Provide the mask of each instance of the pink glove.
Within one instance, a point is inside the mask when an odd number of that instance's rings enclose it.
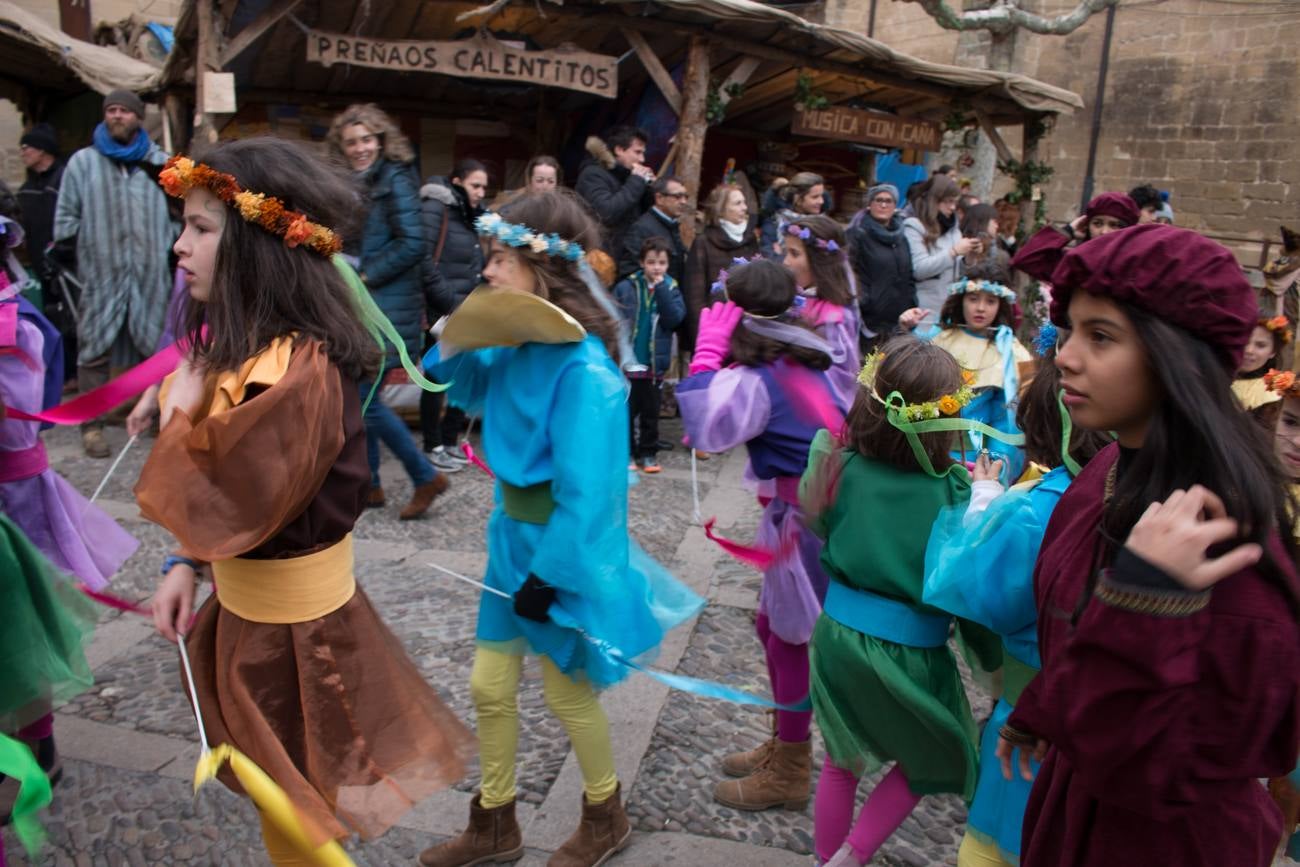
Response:
[[[700,372],[715,371],[721,368],[730,351],[730,338],[744,313],[743,309],[731,301],[716,303],[701,311],[697,335],[695,352],[688,371],[692,375]]]

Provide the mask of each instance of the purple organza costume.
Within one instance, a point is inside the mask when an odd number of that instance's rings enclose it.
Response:
[[[767,503],[757,532],[757,546],[776,552],[786,540],[793,540],[794,554],[779,559],[765,571],[758,611],[767,615],[773,633],[791,645],[807,644],[819,614],[829,580],[820,566],[821,541],[804,527],[798,496],[798,481],[806,466],[809,448],[820,424],[799,411],[783,389],[774,365],[758,367],[734,367],[694,374],[681,381],[676,392],[679,408],[692,447],[715,453],[744,444],[751,458],[747,474],[760,481],[762,491],[775,493]],[[838,393],[825,374],[816,374],[838,404]]]
[[[855,305],[841,306],[808,296],[800,309],[800,314],[804,322],[813,327],[814,331],[831,345],[834,351],[832,366],[826,373],[838,403],[847,411],[853,404],[859,386],[857,378],[861,370],[862,362],[859,344],[860,315]]]
[[[0,510],[12,519],[36,547],[59,569],[72,574],[91,589],[100,590],[138,546],[138,541],[45,464],[42,470],[26,475],[41,465],[39,422],[6,419],[0,422],[0,479],[13,479],[0,482]],[[33,413],[43,409],[46,370],[42,361],[45,335],[25,312],[18,317],[15,344],[0,356],[0,399],[7,406]]]

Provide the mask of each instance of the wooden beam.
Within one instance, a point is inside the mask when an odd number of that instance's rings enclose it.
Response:
[[[999,161],[1006,162],[1013,160],[1014,156],[1011,150],[1006,143],[987,113],[977,106],[973,110],[980,126],[995,148]]]
[[[683,110],[682,96],[670,74],[660,61],[647,41],[638,31],[623,28],[622,34],[634,50],[648,73],[675,113],[680,117]]]
[[[686,188],[688,197],[681,225],[683,241],[688,248],[693,244],[695,233],[694,216],[699,198],[702,158],[707,127],[707,106],[710,72],[709,44],[702,36],[696,35],[690,39],[684,85],[684,98],[677,135],[678,157],[677,175]]]
[[[195,9],[197,17],[197,40],[194,62],[195,90],[195,110],[192,140],[204,144],[216,143],[218,136],[217,131],[205,108],[206,72],[215,70],[218,53],[217,37],[220,31],[213,0],[197,0]]]
[[[272,28],[295,8],[301,4],[302,0],[275,0],[263,12],[231,38],[220,53],[218,62],[219,68],[224,69],[238,56]]]
[[[732,97],[729,91],[736,85],[744,85],[762,63],[761,59],[749,56],[745,56],[722,83],[719,88],[718,98],[723,108],[731,101]]]

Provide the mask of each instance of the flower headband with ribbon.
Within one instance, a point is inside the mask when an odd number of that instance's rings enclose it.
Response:
[[[1258,326],[1264,328],[1280,339],[1283,345],[1289,344],[1293,337],[1293,333],[1289,326],[1290,324],[1288,318],[1284,315],[1280,315],[1270,318],[1258,320]]]
[[[1010,445],[1018,446],[1024,444],[1024,434],[1007,434],[977,420],[961,418],[958,413],[976,397],[972,386],[976,377],[973,371],[962,369],[962,386],[955,392],[921,403],[908,403],[896,389],[883,398],[876,389],[875,380],[879,365],[885,357],[883,352],[877,351],[868,357],[858,377],[859,383],[868,390],[871,397],[886,408],[886,417],[890,424],[904,434],[921,469],[932,477],[943,478],[960,465],[953,463],[941,473],[936,471],[919,438],[921,434],[937,432],[975,431]]]
[[[194,187],[205,189],[239,212],[242,218],[272,234],[283,236],[286,246],[291,248],[302,245],[327,258],[342,250],[342,241],[332,229],[310,220],[301,212],[289,210],[280,199],[261,193],[245,190],[234,176],[178,154],[169,159],[159,175],[159,183],[168,195],[181,199]]]
[[[1300,385],[1297,381],[1296,372],[1271,369],[1263,376],[1263,382],[1268,389],[1282,397],[1300,397]]]
[[[819,248],[831,253],[840,252],[842,248],[834,239],[826,239],[818,238],[814,239],[810,229],[795,223],[790,223],[785,227],[786,234],[800,239],[804,241],[815,240],[815,245]]]
[[[984,292],[1015,303],[1016,297],[1015,291],[1002,284],[994,281],[964,278],[950,285],[949,296],[961,295],[973,292]]]
[[[525,225],[507,222],[499,214],[490,212],[481,215],[475,221],[475,229],[479,235],[496,239],[506,245],[518,248],[528,247],[532,252],[575,262],[581,261],[586,256],[582,246],[573,241],[569,241],[554,233],[548,234],[539,233]]]

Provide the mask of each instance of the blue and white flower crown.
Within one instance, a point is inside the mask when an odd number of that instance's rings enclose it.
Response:
[[[489,212],[481,215],[475,221],[475,229],[480,236],[491,237],[509,246],[521,248],[526,247],[535,253],[544,254],[574,262],[582,260],[585,256],[584,248],[575,242],[569,241],[554,233],[546,234],[539,233],[525,225],[506,222],[499,214]]]
[[[1016,301],[1016,293],[1007,286],[993,281],[964,278],[950,285],[949,295],[961,295],[970,292],[984,292],[1012,302]]]

